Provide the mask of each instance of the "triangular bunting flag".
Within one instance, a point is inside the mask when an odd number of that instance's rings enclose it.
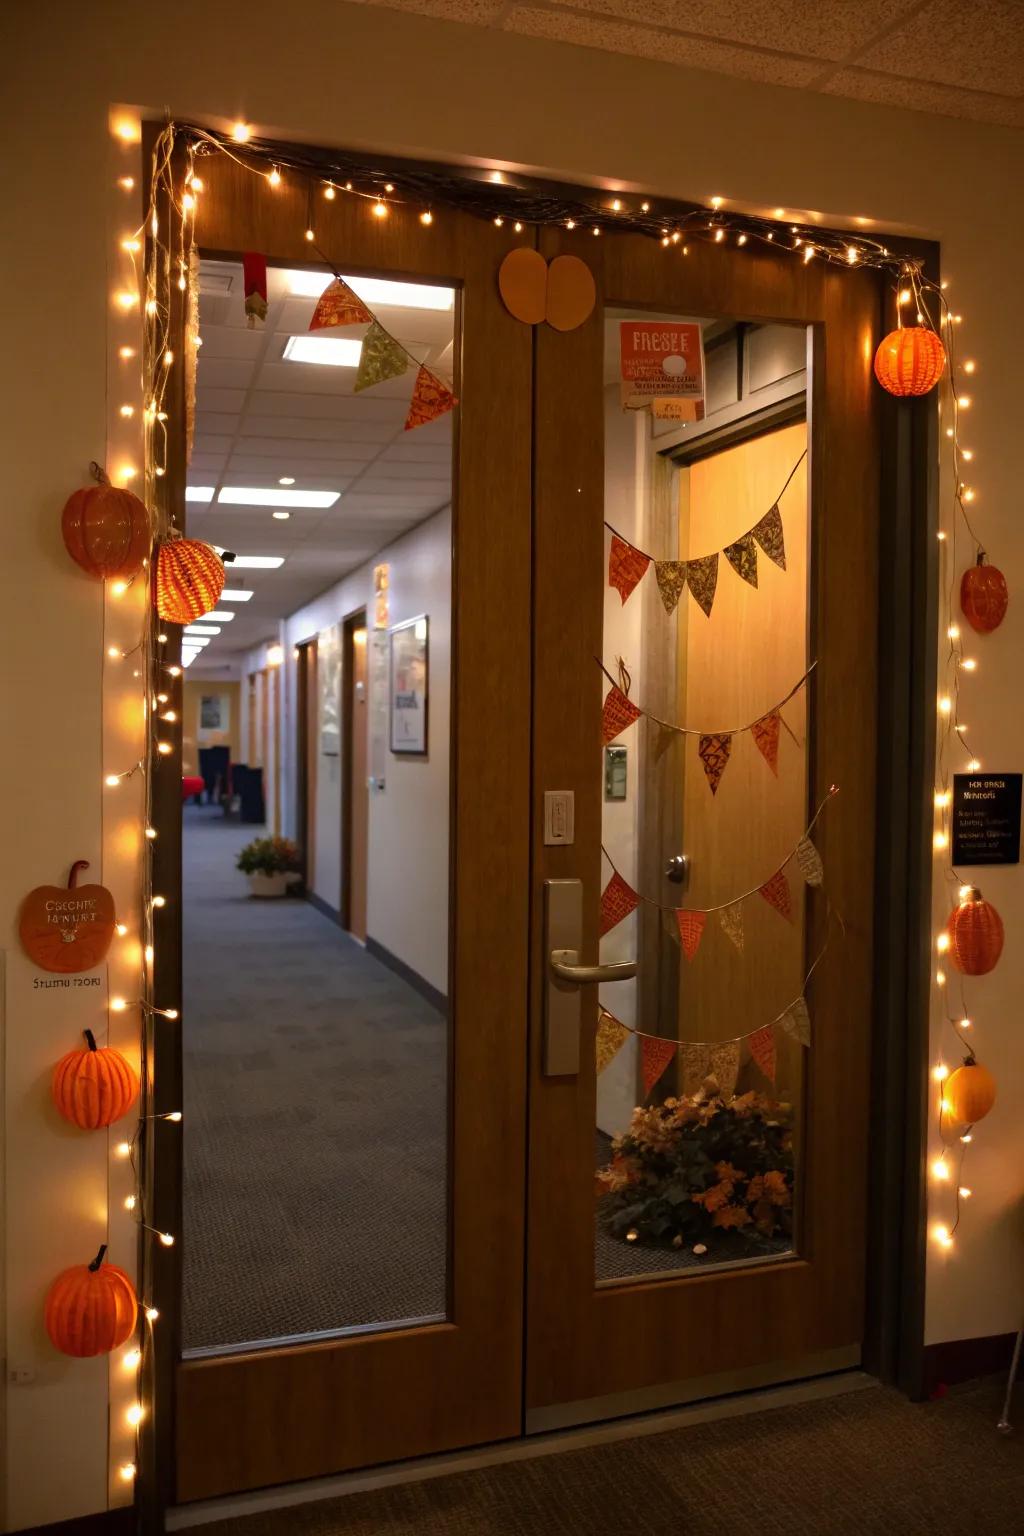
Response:
[[[757,550],[752,533],[748,532],[739,539],[725,548],[723,552],[731,565],[740,577],[756,588],[758,584]]]
[[[608,578],[609,585],[619,591],[623,605],[645,573],[651,558],[614,534],[610,546]]]
[[[628,1038],[630,1031],[619,1021],[602,1009],[599,1014],[596,1042],[596,1067],[598,1075],[603,1072]]]
[[[357,324],[370,324],[373,320],[373,315],[364,303],[342,279],[336,278],[322,293],[316,305],[309,327],[309,331]]]
[[[809,1047],[811,1043],[811,1020],[805,999],[801,996],[786,1012],[780,1021],[783,1028],[802,1046]]]
[[[247,317],[247,325],[250,330],[255,328],[256,320],[265,321],[268,311],[267,265],[266,256],[258,252],[244,252],[243,260],[244,311]]]
[[[602,937],[634,911],[639,903],[639,896],[616,871],[601,894],[599,933]]]
[[[776,1078],[776,1051],[774,1030],[769,1024],[748,1037],[748,1044],[751,1056],[760,1071],[774,1084]]]
[[[782,569],[786,570],[786,562],[783,525],[779,507],[775,504],[759,521],[750,532],[767,557]]]
[[[666,612],[671,615],[676,607],[687,580],[687,566],[686,561],[658,561],[655,565],[657,583]]]
[[[780,734],[780,717],[778,711],[774,710],[751,725],[751,733],[759,750],[773,772],[778,775],[778,753]]]
[[[742,902],[736,902],[721,909],[719,916],[720,925],[725,933],[737,950],[742,951],[744,947],[744,930]]]
[[[687,960],[692,960],[697,950],[705,927],[707,915],[705,912],[689,910],[677,910],[676,915],[677,926],[682,949]]]
[[[820,854],[809,836],[803,836],[797,846],[796,857],[799,869],[806,883],[812,886],[822,886],[824,879],[824,869]]]
[[[710,617],[717,585],[718,565],[718,553],[687,562],[687,584],[692,595],[707,616]]]
[[[425,367],[421,365],[418,371],[404,430],[412,430],[431,421],[452,410],[457,401],[451,389]]]
[[[735,1091],[740,1065],[740,1041],[734,1041],[711,1046],[710,1073],[717,1081],[722,1098],[730,1099]]]
[[[676,1053],[678,1048],[674,1041],[644,1036],[641,1040],[641,1060],[643,1096],[646,1099]]]
[[[364,337],[353,391],[358,392],[404,374],[410,365],[411,359],[399,343],[386,332],[375,319]]]
[[[642,713],[627,697],[617,685],[612,686],[604,701],[602,716],[602,742],[607,744],[638,719]]]
[[[699,754],[711,791],[715,794],[731,754],[731,733],[719,733],[699,736]]]
[[[780,869],[767,881],[759,888],[759,892],[768,903],[787,919],[791,918],[791,895],[789,885],[784,870]]]
[[[691,1095],[697,1091],[709,1073],[710,1068],[711,1048],[705,1043],[683,1042],[679,1048],[681,1089],[685,1095]]]

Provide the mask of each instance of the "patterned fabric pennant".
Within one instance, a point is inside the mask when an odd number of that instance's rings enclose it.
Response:
[[[358,392],[404,374],[410,365],[410,358],[401,345],[385,331],[378,321],[374,320],[364,337],[353,391]]]
[[[372,323],[374,317],[365,304],[342,279],[336,278],[324,291],[317,302],[309,327],[310,331],[347,325]]]
[[[777,503],[761,518],[750,532],[767,557],[782,569],[786,571],[786,561],[783,524],[779,508]]]
[[[711,1049],[709,1045],[701,1043],[683,1042],[679,1048],[681,1091],[686,1095],[691,1095],[696,1092],[709,1074],[711,1065]]]
[[[786,1012],[780,1022],[783,1028],[802,1046],[809,1047],[811,1043],[811,1022],[806,1000],[801,996]]]
[[[715,794],[730,757],[732,735],[727,733],[719,733],[699,736],[699,754],[712,794]]]
[[[677,1052],[678,1047],[674,1041],[645,1036],[641,1038],[641,1061],[643,1092],[643,1098],[647,1098]]]
[[[657,561],[655,567],[657,583],[665,610],[670,615],[674,612],[687,580],[687,563],[683,561]]]
[[[409,431],[436,419],[452,409],[457,403],[457,399],[445,383],[421,365],[418,371],[404,430]]]
[[[677,910],[676,915],[677,926],[682,949],[687,960],[692,960],[698,948],[706,923],[707,916],[706,912],[687,910]]]
[[[607,745],[639,718],[642,712],[632,703],[617,685],[612,685],[604,701],[602,716],[602,742]]]
[[[252,251],[243,253],[243,267],[244,309],[249,329],[255,329],[256,319],[265,322],[268,310],[267,263],[265,255]]]
[[[603,936],[633,912],[639,903],[639,896],[616,871],[601,894],[599,929],[599,935]]]
[[[596,1039],[596,1067],[598,1075],[604,1071],[621,1048],[629,1036],[630,1031],[609,1013],[602,1009],[599,1014],[598,1028]]]
[[[722,1096],[727,1099],[732,1097],[735,1091],[740,1065],[740,1041],[735,1041],[712,1045],[711,1050],[710,1073],[717,1080]]]
[[[759,888],[759,892],[767,902],[785,918],[790,919],[792,910],[790,887],[784,870],[780,869],[767,881]]]
[[[710,618],[717,585],[718,567],[718,553],[687,562],[687,584],[692,595],[704,612]]]
[[[824,869],[821,857],[816,847],[807,835],[801,838],[796,850],[796,857],[799,869],[806,883],[812,886],[822,886],[824,879]]]
[[[739,576],[755,588],[758,586],[758,574],[757,549],[752,532],[748,532],[739,539],[725,548],[723,552],[730,563]]]
[[[778,775],[778,754],[780,735],[780,716],[776,709],[751,725],[751,733],[759,750],[773,772]]]
[[[644,575],[650,563],[650,557],[614,534],[610,545],[608,579],[609,585],[619,591],[623,605]]]
[[[772,1025],[767,1025],[747,1038],[751,1056],[758,1068],[773,1084],[776,1080],[776,1049],[774,1031]]]
[[[720,926],[738,951],[742,951],[744,947],[744,928],[742,902],[736,902],[724,908],[719,913]]]

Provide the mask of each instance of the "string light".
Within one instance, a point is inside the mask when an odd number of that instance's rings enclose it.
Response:
[[[373,211],[374,215],[379,219],[387,216],[388,210],[386,204],[379,198],[374,206]]]
[[[328,182],[323,189],[323,194],[326,200],[334,201],[336,197],[336,190],[332,183]]]
[[[141,1362],[142,1358],[141,1351],[137,1348],[133,1348],[126,1353],[122,1358],[122,1365],[125,1370],[130,1371],[137,1370]]]
[[[429,209],[423,211],[420,215],[420,223],[425,226],[430,226],[433,222],[433,215]]]
[[[274,166],[267,177],[268,182],[271,187],[275,188],[279,186],[282,178],[276,166]]]
[[[119,1468],[119,1476],[122,1481],[129,1483],[135,1480],[136,1472],[136,1467],[134,1463],[123,1463]]]
[[[159,1319],[160,1314],[157,1308],[150,1306],[144,1309],[144,1314],[146,1321],[152,1324]]]
[[[231,136],[236,143],[247,143],[251,136],[251,126],[241,120],[233,124],[231,131]]]

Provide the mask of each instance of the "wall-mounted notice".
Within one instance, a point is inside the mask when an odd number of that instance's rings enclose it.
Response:
[[[953,843],[953,862],[955,866],[1015,864],[1020,862],[1022,773],[966,773],[954,775],[952,823]]]
[[[704,366],[701,327],[692,322],[628,320],[620,322],[620,371],[622,404],[625,409],[637,409],[649,405],[663,413],[666,401],[671,400],[674,418],[695,420],[703,418]]]

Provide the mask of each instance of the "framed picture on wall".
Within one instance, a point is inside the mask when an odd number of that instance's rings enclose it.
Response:
[[[393,754],[410,755],[426,755],[428,739],[428,618],[424,615],[395,626],[390,633],[390,749]]]

